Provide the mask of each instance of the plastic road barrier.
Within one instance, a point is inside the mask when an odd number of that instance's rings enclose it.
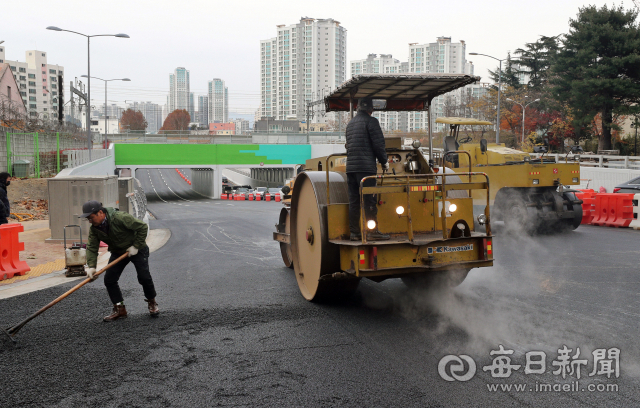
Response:
[[[595,196],[598,194],[592,189],[587,189],[585,190],[580,190],[579,189],[580,193],[575,193],[576,197],[577,198],[583,201],[582,207],[583,211],[583,215],[582,219],[581,224],[590,224],[594,217],[595,213]]]
[[[280,202],[281,200],[280,194],[275,194],[275,200],[276,202]]]
[[[227,194],[223,194],[225,193],[221,194],[220,198],[223,200],[227,200]]]
[[[19,259],[19,252],[24,250],[24,243],[18,242],[18,233],[24,231],[22,224],[5,224],[0,226],[0,280],[11,279],[16,275],[21,276],[25,275],[30,269],[26,262]]]
[[[616,211],[617,216],[615,220],[609,221],[607,222],[607,226],[614,227],[628,227],[634,218],[633,207],[633,202],[634,194],[622,194],[618,193],[614,204],[616,207]]]
[[[595,195],[595,214],[591,223],[594,225],[616,227],[628,227],[633,219],[633,194],[605,193]]]
[[[639,230],[640,228],[640,194],[635,194],[633,198],[633,219],[629,225],[629,227],[633,228],[635,230]]]

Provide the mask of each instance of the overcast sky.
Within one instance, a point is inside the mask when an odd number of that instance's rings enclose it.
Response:
[[[568,23],[585,4],[612,5],[612,1],[550,0],[525,1],[487,0],[428,1],[396,0],[343,1],[323,0],[314,2],[283,0],[259,1],[177,0],[112,0],[103,2],[67,0],[57,2],[34,0],[26,3],[19,1],[4,1],[0,8],[2,17],[0,36],[8,60],[25,61],[25,51],[34,49],[48,52],[48,62],[64,66],[66,83],[87,72],[87,40],[75,34],[45,30],[50,25],[87,34],[127,33],[132,38],[98,37],[91,40],[91,75],[107,79],[129,77],[132,82],[110,82],[108,100],[124,106],[125,100],[148,101],[165,104],[169,86],[169,75],[178,65],[190,69],[192,93],[206,94],[207,82],[215,77],[225,79],[230,95],[230,113],[253,114],[259,105],[259,40],[276,37],[276,25],[297,23],[303,17],[336,19],[347,29],[347,61],[366,58],[368,53],[389,54],[402,61],[408,61],[408,43],[430,43],[440,36],[450,36],[453,42],[467,41],[467,52],[483,53],[506,59],[507,53],[536,40],[541,35],[551,36],[568,32]],[[487,69],[495,69],[497,62],[485,57],[467,55],[467,60],[473,61],[476,74],[487,80]],[[104,83],[93,80],[92,85],[92,104],[104,104]]]

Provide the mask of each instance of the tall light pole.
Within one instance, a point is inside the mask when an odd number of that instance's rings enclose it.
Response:
[[[86,117],[87,137],[87,142],[89,154],[89,161],[91,161],[91,154],[92,146],[90,112],[91,109],[90,104],[90,47],[90,38],[94,37],[103,36],[111,36],[121,38],[130,38],[129,35],[121,33],[117,34],[88,35],[73,31],[69,30],[62,29],[54,26],[50,26],[45,29],[49,30],[69,32],[83,36],[87,38],[87,56],[88,62],[87,77],[88,81],[87,88],[87,99],[86,103],[87,107]]]
[[[470,55],[477,55],[489,57],[499,61],[499,73],[498,96],[497,115],[496,138],[496,143],[499,143],[500,127],[500,107],[501,85],[502,70],[501,69],[502,61],[507,59],[499,59],[489,55],[478,53],[470,53]]]
[[[113,81],[132,81],[128,78],[110,79],[106,80],[98,77],[89,77],[91,78],[100,80],[104,82],[105,84],[105,104],[104,108],[105,124],[105,135],[108,134],[108,125],[107,106],[107,86],[108,82]],[[84,77],[89,78],[87,75],[81,75],[81,77]]]
[[[524,135],[525,117],[525,113],[526,107],[533,103],[537,102],[541,99],[537,99],[525,105],[524,105],[513,100],[514,99],[507,98],[507,100],[512,102],[521,106],[522,110],[522,139],[521,143],[524,143]],[[525,96],[526,99],[529,96]]]

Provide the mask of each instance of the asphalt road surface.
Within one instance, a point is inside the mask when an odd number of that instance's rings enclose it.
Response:
[[[170,228],[173,234],[167,245],[150,256],[151,271],[156,285],[161,316],[150,318],[132,266],[128,266],[120,281],[130,317],[109,324],[101,321],[111,308],[102,278],[78,291],[24,327],[17,335],[17,346],[0,342],[1,406],[78,407],[327,406],[387,407],[392,406],[441,407],[477,406],[622,407],[640,406],[640,354],[638,322],[640,304],[639,263],[640,231],[585,226],[564,235],[527,238],[507,237],[495,225],[495,267],[473,270],[463,284],[450,293],[409,289],[396,279],[379,283],[363,280],[354,296],[343,303],[315,304],[301,298],[293,272],[282,265],[278,244],[271,239],[281,206],[274,202],[238,202],[207,199],[195,194],[174,170],[138,170],[153,214],[152,228]],[[68,289],[62,286],[0,301],[0,322],[6,326],[21,320]]]

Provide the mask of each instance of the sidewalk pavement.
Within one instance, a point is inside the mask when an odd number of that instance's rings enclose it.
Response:
[[[49,220],[38,220],[34,221],[23,222],[24,230],[19,236],[19,241],[25,243],[25,250],[20,252],[20,259],[27,262],[31,269],[26,275],[0,281],[0,299],[8,298],[43,289],[84,278],[85,277],[76,277],[68,278],[64,276],[64,248],[62,244],[54,244],[44,243],[45,239],[51,236],[48,226]],[[155,229],[150,231],[146,241],[151,253],[158,250],[169,240],[171,233],[169,229]],[[98,270],[107,265],[110,254],[106,248],[100,248],[97,268]]]

